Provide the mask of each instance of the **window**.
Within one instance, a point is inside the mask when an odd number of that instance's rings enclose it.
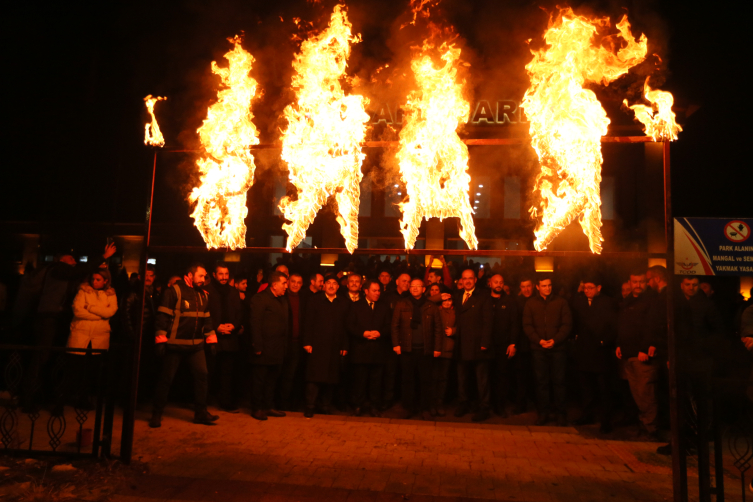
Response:
[[[602,180],[600,189],[601,197],[601,208],[602,220],[613,220],[615,217],[614,211],[615,187],[615,177],[604,177]]]
[[[476,218],[490,218],[490,193],[491,183],[489,177],[479,176],[472,178],[469,193],[471,206],[473,207]]]
[[[509,219],[520,219],[521,196],[520,179],[519,177],[504,177],[504,218]]]

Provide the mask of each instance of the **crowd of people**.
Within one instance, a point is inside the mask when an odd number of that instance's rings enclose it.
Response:
[[[389,409],[403,418],[434,420],[447,414],[445,406],[452,398],[454,415],[482,423],[493,415],[522,414],[535,402],[536,424],[581,425],[598,423],[603,434],[612,431],[618,409],[622,424],[636,420],[645,438],[660,442],[666,422],[668,395],[667,287],[673,279],[662,265],[632,271],[622,284],[621,294],[614,298],[603,293],[600,273],[585,273],[572,295],[557,289],[553,274],[518,271],[513,281],[499,266],[488,272],[471,262],[459,269],[440,256],[441,269],[372,259],[361,270],[354,264],[325,273],[323,267],[303,275],[293,263],[280,263],[266,274],[263,268],[250,277],[226,263],[192,264],[180,275],[159,283],[155,267],[149,264],[143,278],[118,298],[105,262],[115,249],[111,247],[83,273],[70,255],[29,276],[14,305],[14,319],[35,312],[29,331],[36,345],[51,346],[64,340],[71,358],[109,348],[110,332],[116,328],[127,341],[142,336],[139,393],[152,401],[151,427],[158,428],[176,375],[182,364],[191,371],[196,424],[215,425],[220,417],[208,410],[211,398],[223,412],[238,413],[248,404],[252,418],[262,421],[301,409],[307,418],[336,411],[379,417]],[[700,284],[698,277],[683,277],[674,295],[676,341],[681,350],[677,368],[687,377],[687,396],[709,384],[713,375],[753,376],[753,308],[749,303],[719,305],[709,283]],[[24,382],[25,406],[33,408],[41,371],[50,353],[38,352],[31,358]],[[578,400],[578,416],[567,411]],[[86,364],[76,364],[77,371],[86,372]],[[744,390],[734,398],[745,402]]]

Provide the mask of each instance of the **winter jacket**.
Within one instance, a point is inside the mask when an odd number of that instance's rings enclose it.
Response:
[[[116,296],[114,288],[108,288],[104,290],[95,290],[87,282],[80,286],[77,294],[73,302],[73,311],[74,317],[70,327],[71,331],[68,340],[67,346],[73,348],[87,348],[90,342],[93,349],[108,349],[111,329],[109,319],[114,316],[118,309]]]
[[[386,303],[375,302],[373,310],[369,305],[367,299],[363,298],[351,306],[346,327],[350,338],[350,356],[352,364],[381,364],[385,362],[387,354],[391,350],[390,337],[390,309]],[[381,336],[372,340],[366,339],[363,335],[365,331],[378,331]]]
[[[575,336],[574,347],[574,358],[580,371],[595,372],[606,372],[614,361],[614,344],[617,333],[617,311],[615,302],[609,297],[599,295],[593,298],[590,306],[587,299],[583,294],[572,299],[573,325],[573,332]]]
[[[626,298],[621,305],[618,317],[617,338],[617,345],[620,349],[623,361],[638,356],[639,352],[648,353],[651,341],[650,339],[648,325],[648,314],[651,303],[651,297],[644,292],[638,296],[631,295]]]
[[[392,316],[391,331],[392,347],[401,346],[401,352],[412,352],[412,330],[411,325],[414,309],[413,302],[408,298],[397,302]],[[440,341],[443,334],[442,323],[437,306],[427,299],[421,307],[422,317],[421,322],[423,334],[423,351],[425,355],[433,355],[433,351],[441,351],[441,345]]]
[[[176,350],[197,350],[202,348],[205,340],[209,343],[216,343],[216,338],[211,319],[207,294],[202,290],[188,286],[183,280],[179,280],[172,287],[165,290],[161,303],[157,310],[155,326],[155,343],[162,343],[166,342],[169,348]]]
[[[545,299],[539,294],[533,294],[524,307],[523,328],[529,340],[531,350],[547,351],[556,351],[565,350],[565,344],[572,330],[572,317],[570,309],[566,301],[558,296],[550,295]],[[554,340],[554,347],[545,350],[540,344],[540,340]]]
[[[286,296],[276,297],[268,287],[260,293],[253,296],[251,300],[251,315],[250,319],[251,339],[251,363],[261,365],[277,365],[282,364],[287,347],[289,326],[289,308]]]

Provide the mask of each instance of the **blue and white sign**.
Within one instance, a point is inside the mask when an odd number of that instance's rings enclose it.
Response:
[[[675,275],[716,275],[753,276],[753,238],[751,238],[751,227],[753,227],[753,219],[747,218],[728,219],[716,218],[674,218],[675,257]]]

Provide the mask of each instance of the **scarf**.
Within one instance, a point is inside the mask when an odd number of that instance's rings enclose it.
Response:
[[[417,299],[412,296],[409,296],[413,306],[413,313],[411,323],[411,328],[416,329],[420,325],[421,321],[421,309],[425,302],[426,302],[426,298],[422,296],[421,298]]]

